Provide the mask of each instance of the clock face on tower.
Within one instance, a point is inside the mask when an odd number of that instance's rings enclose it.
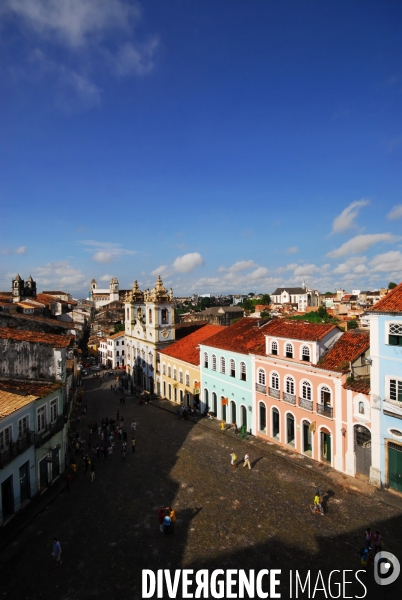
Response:
[[[167,339],[165,338],[169,337],[169,333],[167,329],[165,329],[167,328],[163,329],[161,333],[164,338]]]

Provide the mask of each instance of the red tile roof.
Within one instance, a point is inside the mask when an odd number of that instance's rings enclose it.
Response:
[[[61,388],[62,384],[50,382],[27,381],[11,380],[0,380],[0,418],[4,418],[19,409],[39,398],[42,398]]]
[[[370,382],[364,380],[362,381],[358,380],[354,380],[352,381],[343,385],[344,389],[349,389],[356,392],[365,394],[369,394],[371,389]]]
[[[203,343],[207,346],[232,351],[239,353],[245,354],[256,351],[265,346],[265,336],[275,321],[271,321],[249,317],[245,317],[227,327],[221,332],[213,336]]]
[[[8,339],[18,341],[25,341],[33,343],[39,343],[51,346],[57,348],[68,347],[74,338],[74,336],[68,335],[59,335],[25,330],[21,330],[9,328],[0,328],[0,339]]]
[[[387,314],[402,313],[402,282],[399,285],[390,291],[389,291],[387,295],[369,309],[367,312],[376,313],[385,313]]]
[[[279,319],[272,322],[273,324],[270,329],[270,335],[277,337],[307,341],[313,341],[320,340],[332,330],[339,330],[339,328],[332,324],[320,324],[298,321],[292,321]]]
[[[160,354],[166,355],[195,365],[200,365],[200,357],[199,344],[206,343],[211,336],[215,337],[222,331],[228,329],[228,327],[213,325],[204,325],[204,326],[166,348],[160,351]]]
[[[349,363],[352,362],[368,349],[370,345],[370,337],[368,332],[359,332],[351,331],[349,332],[345,332],[335,344],[319,362],[317,366],[323,369],[344,372],[349,371]]]

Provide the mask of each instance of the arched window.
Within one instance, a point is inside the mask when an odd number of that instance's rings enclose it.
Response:
[[[173,379],[176,380],[177,380],[177,372],[176,368],[173,368]]]
[[[258,370],[258,383],[262,385],[266,385],[266,374],[264,369],[260,368]]]
[[[206,352],[204,352],[204,368],[208,368],[208,353]]]
[[[310,351],[309,347],[305,346],[303,346],[302,349],[302,360],[305,361],[309,362],[310,360]]]
[[[274,408],[272,410],[272,437],[275,439],[279,440],[280,436],[280,417],[278,409]]]
[[[149,309],[149,324],[152,324],[152,309]]]
[[[164,376],[166,373],[166,366],[163,362],[162,367],[162,372]]]
[[[286,358],[293,358],[293,346],[291,343],[287,343],[285,347],[285,354]]]
[[[179,374],[179,382],[182,383],[183,383],[183,373],[180,369]]]
[[[303,381],[302,384],[302,398],[304,399],[311,400],[311,384],[307,381]]]
[[[359,414],[365,414],[364,402],[362,401],[360,401],[358,405]]]
[[[168,377],[171,377],[171,368],[172,367],[168,366]]]
[[[240,378],[242,381],[246,381],[246,364],[243,362],[241,362],[240,365]]]
[[[164,308],[161,311],[161,323],[164,324],[168,324],[168,309]]]
[[[190,376],[187,372],[185,378],[185,384],[188,388],[190,385]]]
[[[277,373],[275,372],[271,374],[271,387],[274,389],[279,390],[279,377]]]
[[[224,357],[220,357],[220,372],[223,374],[225,374],[226,366],[225,359]]]
[[[232,358],[230,361],[230,375],[231,377],[235,377],[236,370],[235,366],[235,362]]]
[[[321,396],[321,403],[325,405],[326,406],[331,406],[331,392],[329,388],[325,386],[322,386],[321,389],[320,398]]]
[[[276,355],[278,355],[278,345],[276,341],[272,341],[271,346],[271,354]]]
[[[261,402],[259,404],[259,430],[265,433],[266,433],[266,408],[265,403]]]
[[[210,410],[209,403],[209,393],[207,389],[204,389],[204,402],[206,410],[208,411]]]
[[[212,357],[212,370],[216,371],[216,355],[213,354]]]
[[[286,393],[294,395],[295,386],[294,381],[294,380],[291,376],[287,376],[285,380],[286,392]]]

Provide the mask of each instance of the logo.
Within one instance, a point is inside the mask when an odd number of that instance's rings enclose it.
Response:
[[[384,551],[382,551],[377,553],[374,559],[374,577],[377,584],[382,586],[389,585],[396,581],[400,573],[400,564],[398,559],[391,553]]]

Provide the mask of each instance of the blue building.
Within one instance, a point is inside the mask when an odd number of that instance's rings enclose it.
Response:
[[[201,401],[201,411],[208,410],[214,413],[218,419],[228,423],[236,423],[238,427],[245,426],[247,431],[256,434],[256,416],[254,408],[254,392],[255,386],[251,355],[256,349],[265,344],[264,329],[269,322],[253,318],[243,318],[210,338],[200,345]]]
[[[402,493],[402,282],[367,312],[370,324],[371,392],[372,418],[372,464],[370,472],[370,481],[379,487],[389,487]]]

